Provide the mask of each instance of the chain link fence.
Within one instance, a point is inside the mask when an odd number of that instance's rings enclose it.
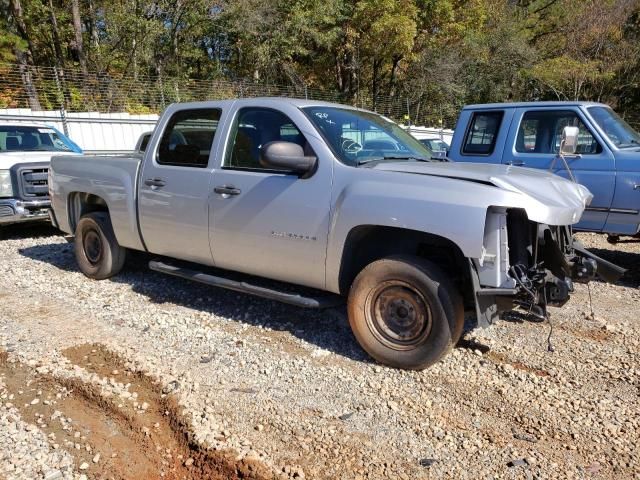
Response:
[[[352,104],[378,112],[400,122],[427,126],[451,128],[455,125],[457,111],[444,115],[445,109],[401,96],[374,99],[362,96],[346,101],[339,93],[298,85],[274,85],[245,80],[233,81],[221,79],[201,80],[168,77],[128,76],[113,76],[108,74],[84,73],[76,69],[49,67],[29,67],[22,65],[0,63],[0,108],[28,108],[35,111],[50,110],[59,110],[63,121],[66,112],[94,112],[107,113],[120,112],[134,114],[159,113],[171,103],[180,102],[254,97],[261,96],[292,97]]]

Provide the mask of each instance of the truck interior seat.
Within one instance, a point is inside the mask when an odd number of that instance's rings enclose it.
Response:
[[[551,133],[551,129],[549,125],[541,125],[538,130],[536,137],[534,152],[537,153],[549,153],[553,151],[551,147],[551,143],[553,136]]]
[[[259,133],[255,128],[251,127],[240,126],[237,131],[232,155],[231,164],[233,166],[245,168],[260,168],[259,159],[260,136]]]
[[[33,149],[38,147],[40,143],[37,137],[32,133],[30,133],[22,136],[22,147],[26,149]]]
[[[526,152],[527,150],[525,145],[525,141],[524,130],[521,126],[521,128],[519,128],[516,140],[516,151],[519,152]]]
[[[18,150],[20,147],[20,142],[17,136],[7,136],[6,141],[6,149],[9,150]]]

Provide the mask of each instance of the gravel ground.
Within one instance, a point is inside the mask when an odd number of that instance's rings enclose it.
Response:
[[[640,478],[640,368],[639,363],[640,243],[607,244],[603,236],[582,234],[581,239],[589,248],[631,270],[616,286],[597,282],[591,284],[592,313],[587,286],[577,285],[575,295],[563,309],[552,309],[553,353],[547,350],[548,323],[501,321],[490,328],[467,333],[458,348],[437,365],[423,372],[398,371],[375,364],[360,350],[349,331],[344,310],[309,311],[148,272],[144,258],[136,256],[123,273],[110,281],[92,282],[77,271],[71,245],[50,228],[12,228],[0,242],[0,351],[5,358],[0,378],[0,478],[100,478],[119,475],[103,461],[91,462],[92,454],[106,459],[115,446],[86,427],[86,445],[59,438],[74,431],[70,426],[51,438],[47,413],[34,413],[27,393],[52,408],[62,408],[62,417],[80,432],[83,420],[74,417],[72,390],[85,392],[82,400],[133,421],[148,421],[169,398],[176,400],[176,418],[166,421],[177,433],[175,449],[156,459],[166,478],[181,478],[167,458],[183,469],[207,463],[203,455],[219,455],[239,475],[251,478],[404,479],[439,478]],[[157,435],[142,425],[113,435]],[[39,384],[52,386],[48,391],[34,391]],[[136,401],[138,391],[149,403]]]

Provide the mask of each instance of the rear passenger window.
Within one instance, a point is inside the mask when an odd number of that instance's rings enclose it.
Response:
[[[476,155],[490,155],[494,150],[498,133],[503,116],[503,111],[492,111],[490,112],[478,112],[473,114],[463,147],[463,154]]]
[[[214,137],[221,114],[221,109],[194,109],[181,111],[174,114],[169,121],[161,138],[157,158],[157,164],[203,168],[207,166]]]
[[[579,130],[578,143],[576,153],[581,154],[597,154],[602,152],[602,148],[578,116],[575,111],[529,111],[524,114],[517,134],[515,150],[520,153],[558,154],[563,130],[565,126],[576,126]]]

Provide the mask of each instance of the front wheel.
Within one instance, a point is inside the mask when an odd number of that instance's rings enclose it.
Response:
[[[93,212],[82,216],[77,225],[75,235],[75,258],[80,269],[87,277],[99,280],[109,278],[119,273],[125,263],[126,249],[119,245],[115,236],[108,213],[104,212]]]
[[[352,284],[348,300],[349,322],[356,338],[365,351],[381,363],[398,368],[420,370],[432,365],[450,351],[461,335],[464,323],[464,314],[461,296],[449,280],[435,264],[419,257],[405,256],[395,256],[373,262],[363,269]]]

